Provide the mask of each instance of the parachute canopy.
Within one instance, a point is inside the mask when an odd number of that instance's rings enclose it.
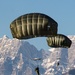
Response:
[[[57,47],[70,48],[70,47],[72,43],[72,41],[66,36],[62,34],[58,34],[56,35],[52,35],[47,38],[47,42],[48,46],[53,47]]]
[[[50,17],[44,14],[40,13],[28,13],[30,14],[26,14],[21,16],[16,19],[10,24],[10,28],[13,38],[22,39],[26,39],[36,37],[38,37],[41,36],[39,37],[51,35],[56,35],[57,33],[57,29],[58,25],[57,22]]]

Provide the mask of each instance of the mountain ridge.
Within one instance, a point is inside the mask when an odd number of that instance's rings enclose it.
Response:
[[[37,48],[28,42],[24,40],[20,40],[13,38],[15,39],[10,39],[5,35],[1,38],[0,39],[0,70],[1,68],[0,73],[0,75],[36,75],[35,69],[38,65],[40,69],[40,74],[43,75],[48,75],[52,74],[57,75],[61,75],[63,71],[63,74],[68,73],[69,73],[70,68],[74,67],[72,68],[74,68],[75,64],[74,51],[75,53],[74,45],[75,47],[75,36],[67,36],[72,40],[72,44],[70,48],[69,49],[65,48],[50,48],[50,49],[46,51],[46,50],[43,49],[39,50],[41,51],[37,50]],[[36,61],[32,60],[35,58],[41,58],[41,60]],[[57,64],[59,61],[60,65],[58,67]],[[9,70],[10,68],[10,72]]]

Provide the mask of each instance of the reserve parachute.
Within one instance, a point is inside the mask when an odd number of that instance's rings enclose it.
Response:
[[[10,28],[13,38],[22,39],[27,39],[37,37],[41,36],[40,37],[52,35],[56,35],[57,33],[57,29],[58,25],[57,22],[50,17],[44,14],[40,13],[28,13],[30,14],[26,14],[21,16],[16,19],[10,24]]]
[[[66,48],[70,48],[70,47],[72,43],[72,41],[66,36],[62,34],[58,34],[56,35],[52,35],[47,38],[47,42],[48,46],[52,47],[56,47],[54,48],[59,47]]]

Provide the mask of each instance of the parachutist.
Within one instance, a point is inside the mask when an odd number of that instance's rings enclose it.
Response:
[[[57,65],[58,66],[61,64],[58,62]]]
[[[36,67],[35,70],[38,75],[40,75],[39,71],[39,67]]]

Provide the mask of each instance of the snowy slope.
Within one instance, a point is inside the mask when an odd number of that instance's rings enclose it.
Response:
[[[0,38],[0,75],[36,75],[36,72],[34,71],[38,64],[36,63],[39,61],[34,61],[33,58],[44,58],[42,56],[44,53],[44,51],[43,50],[39,51],[32,45],[27,42],[23,40],[22,41],[17,39],[12,39],[12,40],[8,38],[8,37],[4,35],[3,38]],[[43,68],[42,71],[44,70]],[[42,53],[43,51],[43,54]]]
[[[75,53],[74,55],[75,51],[74,47],[75,45],[75,36],[68,36],[73,42],[70,48],[69,49],[63,48],[51,48],[48,50],[47,51],[43,49],[39,51],[35,48],[37,47],[35,47],[27,42],[28,41],[15,39],[10,39],[5,35],[1,38],[0,39],[0,75],[37,75],[35,71],[35,69],[38,65],[40,69],[40,75],[62,75],[63,72],[63,75],[68,73],[72,73],[70,72],[73,68],[74,71],[75,63]],[[32,60],[35,58],[41,58],[41,60],[36,61]],[[58,63],[59,61],[59,66],[57,65]]]

